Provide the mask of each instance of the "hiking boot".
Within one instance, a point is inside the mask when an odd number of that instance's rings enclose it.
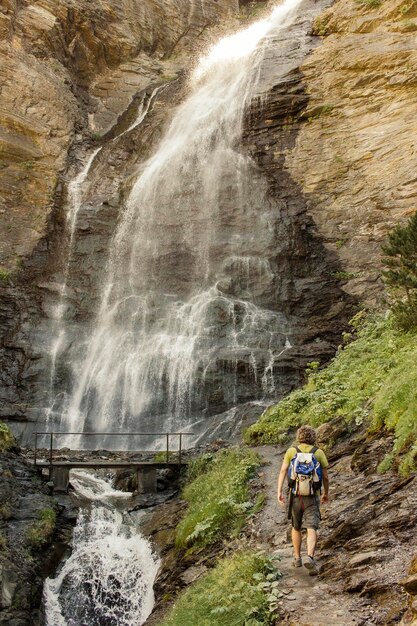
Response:
[[[293,562],[293,566],[297,568],[302,566],[302,561],[301,557],[294,557]]]
[[[316,576],[318,573],[318,569],[317,564],[314,558],[310,556],[307,556],[304,562],[304,567],[309,571],[309,575],[312,576]]]

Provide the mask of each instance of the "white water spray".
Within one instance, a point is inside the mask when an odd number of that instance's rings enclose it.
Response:
[[[67,212],[66,219],[69,236],[68,250],[64,273],[63,281],[59,289],[59,301],[52,311],[53,326],[51,334],[54,338],[49,351],[51,364],[50,369],[49,404],[46,415],[47,422],[52,415],[54,400],[54,383],[56,372],[57,361],[65,343],[66,337],[66,330],[64,319],[68,304],[68,282],[71,262],[73,257],[78,216],[83,204],[86,183],[88,183],[88,177],[97,155],[101,152],[103,145],[94,150],[87,159],[85,165],[69,184],[68,189]],[[143,97],[140,103],[134,122],[124,131],[112,139],[112,143],[138,127],[145,119],[158,93],[164,86],[156,87],[147,99]]]
[[[107,482],[83,471],[72,470],[71,479],[76,495],[84,500],[84,506],[80,510],[73,536],[72,553],[56,577],[47,579],[44,588],[44,602],[47,626],[139,626],[144,623],[152,610],[154,601],[153,585],[159,566],[159,560],[152,551],[149,543],[134,526],[128,524],[122,511],[116,506],[129,498],[132,494],[113,490]]]
[[[138,425],[158,428],[183,427],[210,405],[210,394],[215,394],[226,407],[241,399],[239,388],[239,368],[262,385],[258,393],[267,395],[274,387],[274,362],[286,347],[288,329],[283,314],[262,307],[258,300],[261,296],[251,291],[250,271],[262,272],[266,290],[273,291],[275,278],[267,262],[256,259],[257,241],[263,241],[266,254],[274,255],[277,210],[268,203],[266,180],[261,177],[253,160],[239,150],[245,112],[257,92],[259,73],[269,39],[291,24],[301,0],[287,0],[264,19],[237,34],[222,40],[202,59],[191,80],[192,93],[177,109],[171,124],[156,153],[141,167],[113,241],[99,313],[81,356],[73,363],[74,387],[65,418],[67,429],[82,430],[87,416],[90,428],[101,430],[117,427],[125,430]]]

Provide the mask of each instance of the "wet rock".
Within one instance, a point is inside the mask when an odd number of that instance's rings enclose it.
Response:
[[[49,494],[49,490],[40,480],[35,470],[16,453],[1,453],[0,458],[0,499],[1,503],[0,524],[0,533],[4,543],[0,552],[0,624],[31,624],[40,625],[39,613],[42,591],[43,579],[56,568],[63,550],[59,545],[67,544],[71,535],[71,525],[59,517],[59,512],[63,510],[63,505],[59,506]],[[40,549],[37,540],[41,536],[42,530],[36,531],[35,544],[31,538],[34,527],[46,510],[54,510],[58,515],[58,522],[52,534],[44,537],[44,542]]]

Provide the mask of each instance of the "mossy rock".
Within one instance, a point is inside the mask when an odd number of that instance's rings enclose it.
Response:
[[[10,449],[16,447],[16,441],[14,437],[7,426],[7,425],[0,421],[0,453]]]

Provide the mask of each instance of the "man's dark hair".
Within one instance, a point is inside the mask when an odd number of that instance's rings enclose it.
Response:
[[[299,428],[297,432],[297,440],[299,443],[312,444],[316,443],[316,433],[315,429],[310,426],[304,425]]]

